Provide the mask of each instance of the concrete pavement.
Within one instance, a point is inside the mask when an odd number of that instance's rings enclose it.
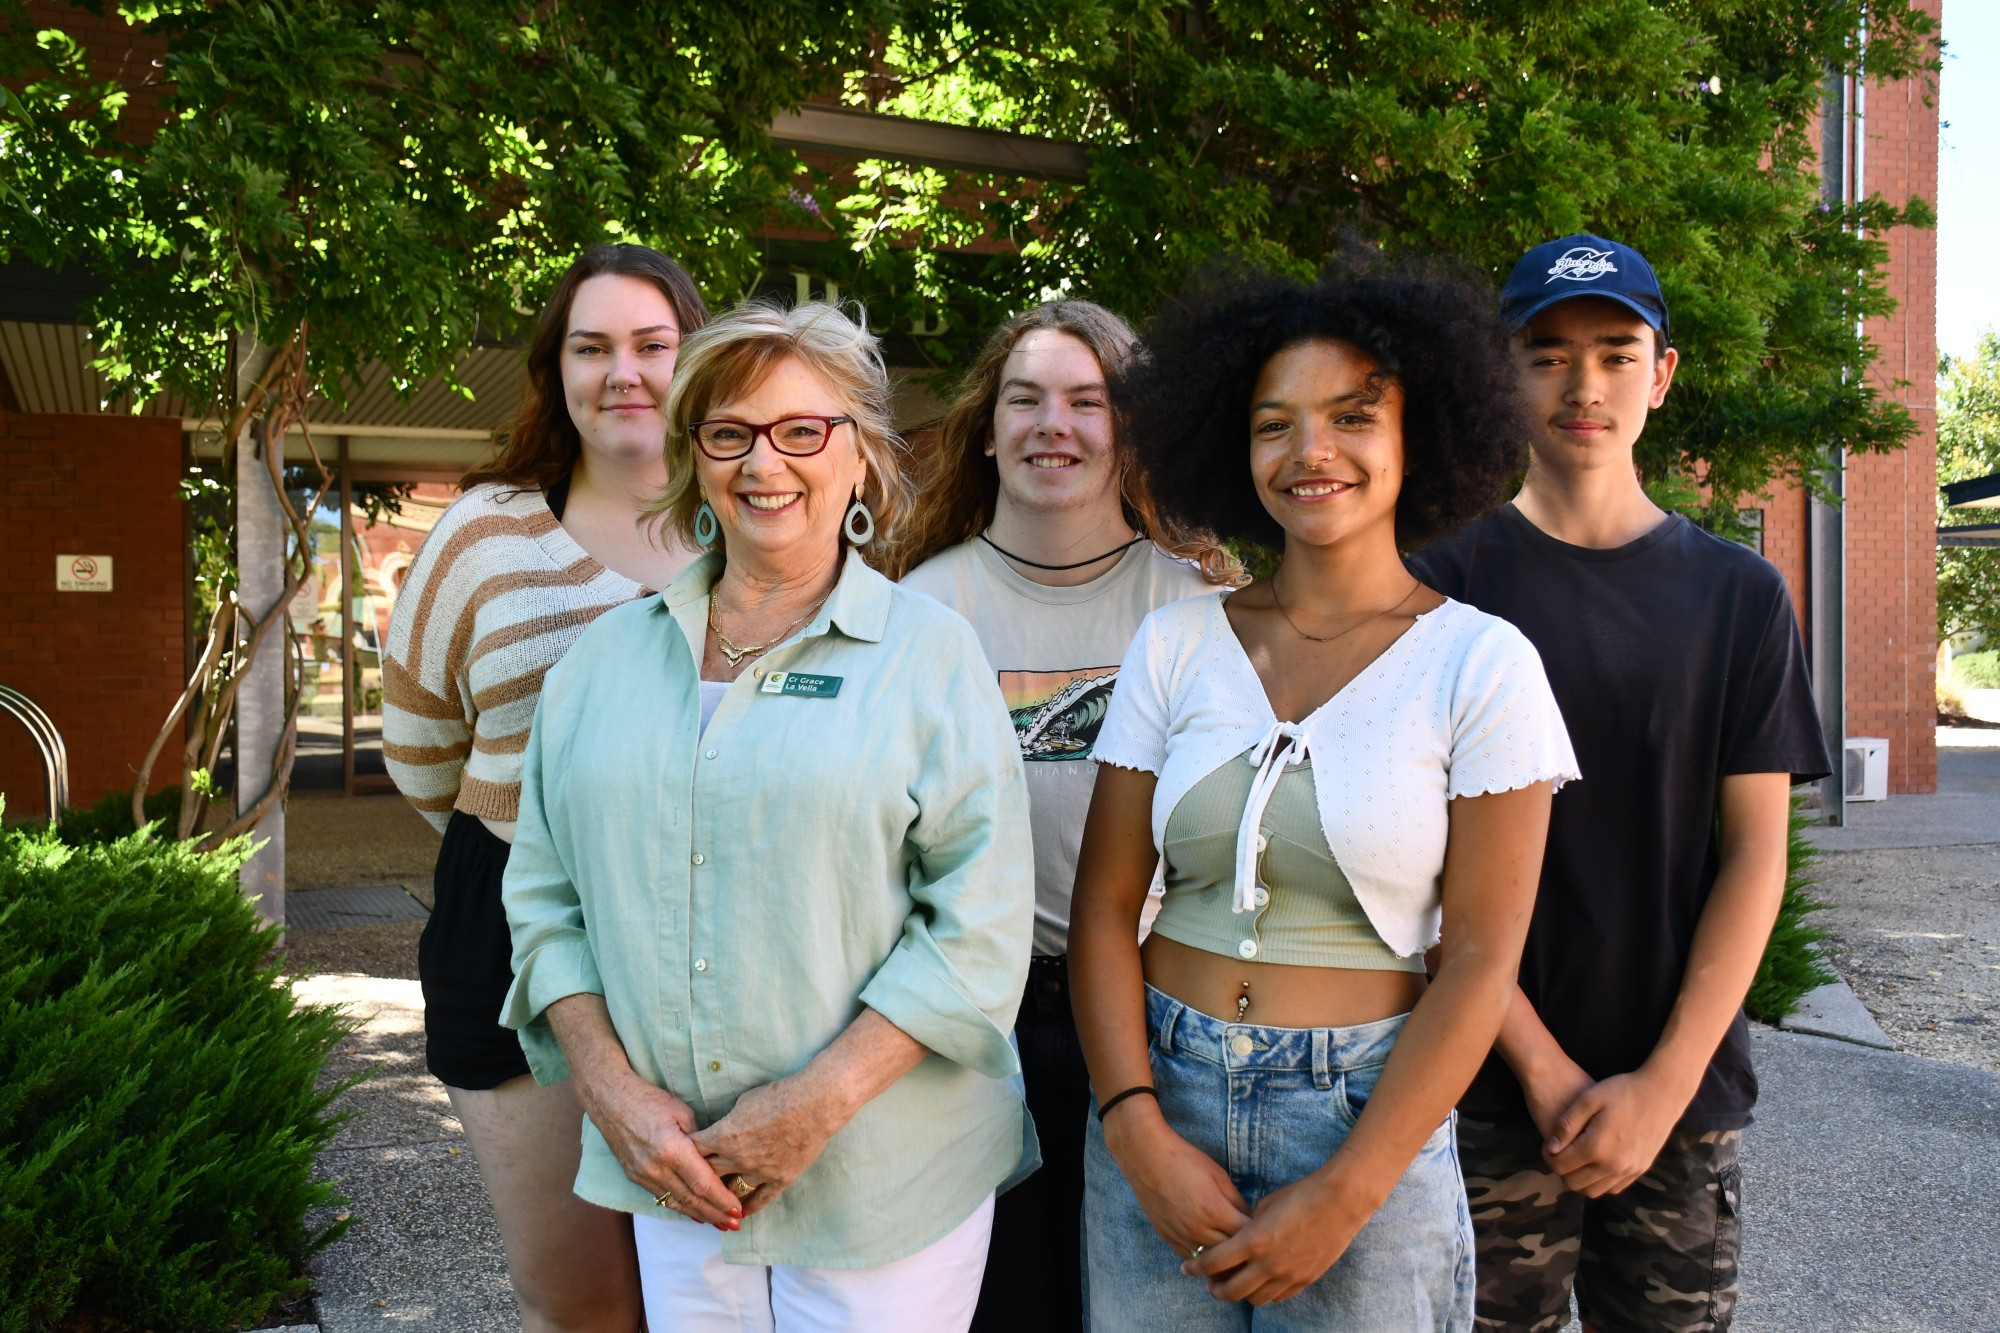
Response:
[[[344,1005],[362,1024],[337,1050],[329,1066],[330,1078],[373,1070],[372,1078],[346,1092],[338,1105],[351,1116],[319,1161],[319,1174],[339,1180],[353,1222],[348,1232],[314,1260],[319,1316],[324,1333],[487,1333],[521,1327],[494,1218],[466,1140],[441,1086],[423,1067],[422,996],[415,980],[348,975],[319,975],[299,979],[295,988],[305,1001]]]
[[[2000,1078],[1979,1070],[1809,1036],[1758,1029],[1753,1040],[1763,1094],[1743,1152],[1745,1242],[1738,1333],[1968,1333],[2000,1329],[2000,1210],[1993,1205],[2000,1174]]]
[[[1825,852],[1987,844],[2000,843],[2000,730],[1939,728],[1939,791],[1930,794],[1894,796],[1879,802],[1848,802],[1846,826],[1838,828],[1817,827],[1807,830],[1808,840]]]
[[[2000,1076],[1978,1069],[1809,1035],[1758,1028],[1753,1037],[1764,1092],[1743,1149],[1745,1233],[1738,1333],[1968,1333],[2000,1329],[2000,1208]],[[355,1114],[319,1166],[342,1181],[357,1225],[316,1261],[322,1326],[330,1333],[407,1329],[454,1333],[519,1328],[496,1229],[470,1153],[441,1089],[422,1069],[421,997],[414,982],[378,976],[320,975],[297,983],[307,998],[352,1005],[363,1026],[337,1053],[333,1074],[372,1067],[377,1077],[346,1094],[341,1105]],[[1847,828],[1814,830],[1813,840],[1829,852],[2000,844],[2000,734],[1988,733],[1984,747],[1941,750],[1941,793],[1851,807]],[[362,884],[371,878],[338,867],[325,882]]]
[[[1764,1092],[1744,1149],[1746,1242],[1739,1333],[1888,1333],[2000,1329],[2000,1211],[1992,1206],[2000,1163],[2000,1078],[1983,1071],[1762,1027],[1753,1035]],[[373,1333],[396,1329],[465,1333],[519,1328],[497,1234],[469,1151],[440,1089],[421,1069],[421,1000],[413,981],[324,975],[299,983],[311,999],[349,1004],[366,1023],[338,1056],[341,1069],[373,1067],[381,1072],[343,1101],[355,1115],[320,1165],[341,1179],[357,1224],[317,1262],[321,1322],[327,1333]]]

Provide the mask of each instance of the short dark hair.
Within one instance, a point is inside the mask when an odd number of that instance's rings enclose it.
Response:
[[[1323,340],[1351,344],[1373,361],[1376,375],[1401,387],[1406,475],[1396,507],[1396,538],[1401,550],[1415,550],[1498,506],[1526,466],[1529,429],[1521,406],[1507,329],[1496,313],[1492,291],[1465,268],[1437,259],[1396,259],[1353,247],[1334,258],[1312,284],[1232,261],[1202,271],[1145,329],[1137,356],[1113,387],[1160,509],[1178,521],[1229,538],[1281,548],[1284,534],[1262,505],[1248,470],[1250,399],[1257,377],[1273,355],[1298,344]]]
[[[1637,318],[1650,330],[1654,358],[1656,365],[1663,360],[1668,349],[1673,346],[1668,328],[1654,325],[1643,316],[1617,302],[1580,293],[1575,299],[1593,299],[1610,306],[1617,307]],[[1516,325],[1509,325],[1514,338],[1525,338],[1534,320],[1530,320]],[[1552,304],[1537,312],[1535,318],[1556,307]]]

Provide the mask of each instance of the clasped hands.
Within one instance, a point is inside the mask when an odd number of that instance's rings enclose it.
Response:
[[[1182,1272],[1205,1280],[1214,1299],[1264,1305],[1291,1298],[1318,1278],[1337,1260],[1380,1203],[1349,1187],[1334,1171],[1324,1171],[1277,1189],[1249,1208],[1225,1169],[1174,1131],[1152,1105],[1139,1098],[1106,1121],[1106,1141],[1158,1235],[1183,1258]]]
[[[1665,1078],[1647,1067],[1598,1081],[1566,1057],[1551,1068],[1521,1080],[1531,1118],[1543,1136],[1543,1157],[1569,1190],[1594,1198],[1622,1192],[1650,1170],[1690,1099],[1667,1086]]]
[[[674,1210],[724,1231],[740,1230],[741,1220],[769,1206],[812,1165],[845,1121],[824,1097],[810,1096],[794,1076],[744,1092],[730,1112],[704,1129],[697,1129],[695,1114],[685,1101],[633,1075],[614,1089],[587,1099],[587,1109],[629,1178]],[[730,1175],[755,1187],[742,1197],[723,1180]]]

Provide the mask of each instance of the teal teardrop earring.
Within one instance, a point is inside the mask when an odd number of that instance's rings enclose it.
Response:
[[[693,532],[696,542],[706,550],[714,547],[720,535],[719,521],[714,511],[705,499],[698,510],[693,523]]]
[[[867,545],[875,536],[875,521],[871,510],[857,494],[845,517],[843,525],[844,535],[851,544],[858,547]]]

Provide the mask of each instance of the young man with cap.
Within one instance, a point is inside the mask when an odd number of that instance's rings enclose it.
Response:
[[[1478,1327],[1539,1332],[1565,1326],[1572,1286],[1590,1332],[1727,1330],[1734,1311],[1739,1240],[1737,1150],[1757,1092],[1742,1007],[1783,894],[1791,785],[1826,775],[1829,766],[1805,670],[1798,627],[1783,576],[1757,555],[1656,507],[1639,484],[1633,453],[1649,412],[1663,404],[1677,365],[1665,300],[1648,262],[1627,245],[1578,234],[1531,249],[1502,290],[1502,312],[1515,327],[1521,390],[1536,428],[1526,482],[1514,501],[1412,558],[1411,569],[1436,590],[1515,623],[1540,651],[1584,774],[1555,798],[1541,886],[1514,999],[1493,1055],[1461,1103],[1460,1148],[1478,1246]]]

